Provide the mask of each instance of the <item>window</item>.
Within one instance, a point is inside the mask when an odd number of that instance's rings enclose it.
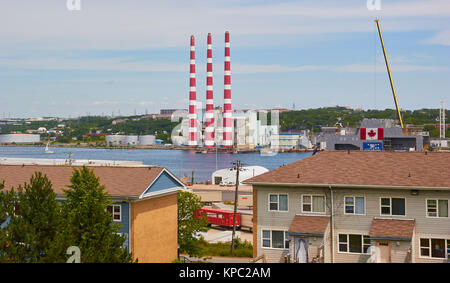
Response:
[[[270,249],[271,245],[271,241],[270,232],[269,230],[263,230],[262,233],[262,246],[265,247],[269,247]]]
[[[121,220],[121,206],[119,205],[112,205],[107,207],[107,211],[110,212],[113,218],[113,221],[117,221],[120,222]]]
[[[302,211],[305,212],[325,213],[325,196],[309,195],[302,195]]]
[[[363,197],[355,197],[351,196],[353,197],[346,197],[344,198],[345,204],[345,208],[344,213],[347,214],[352,214],[361,215],[365,214],[365,198]]]
[[[449,240],[441,239],[435,239],[421,238],[420,241],[420,254],[422,257],[439,258],[446,258],[446,249],[450,248]]]
[[[284,232],[282,231],[272,231],[272,247],[275,248],[283,248],[284,246]]]
[[[381,206],[381,215],[403,216],[407,215],[406,214],[406,206],[405,204],[406,202],[404,198],[381,198],[380,202]]]
[[[352,234],[339,234],[338,238],[339,240],[339,252],[348,253],[367,254],[371,244],[370,239],[370,237],[366,235]]]
[[[262,230],[262,247],[265,248],[285,249],[289,249],[289,245],[290,237],[287,231],[277,230]]]
[[[427,202],[427,216],[430,217],[440,217],[447,218],[448,216],[448,200],[428,199]]]
[[[269,211],[288,211],[288,195],[286,194],[269,194]]]
[[[429,239],[420,239],[420,255],[425,257],[429,257],[430,255],[430,246]]]
[[[447,240],[447,258],[450,259],[450,240]]]

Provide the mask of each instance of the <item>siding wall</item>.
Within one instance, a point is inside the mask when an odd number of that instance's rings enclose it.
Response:
[[[177,193],[174,194],[133,202],[131,211],[132,215],[131,227],[132,233],[131,250],[135,259],[137,258],[139,262],[152,263],[169,263],[177,258],[177,235],[178,231],[177,218]]]
[[[126,237],[127,239],[124,243],[124,247],[129,247],[129,234],[130,224],[129,205],[131,205],[127,202],[124,201],[120,202],[114,202],[113,205],[120,205],[121,207],[121,221],[113,221],[114,224],[119,224],[120,226],[119,233],[120,233]]]
[[[356,234],[369,235],[373,217],[403,219],[415,219],[415,233],[412,241],[391,241],[392,251],[391,258],[393,262],[405,262],[408,250],[412,248],[414,255],[412,261],[417,262],[440,262],[444,260],[424,258],[419,257],[419,238],[441,238],[450,239],[450,218],[435,219],[426,217],[426,199],[430,198],[445,199],[450,199],[450,191],[419,191],[419,195],[411,195],[410,190],[372,189],[333,189],[333,205],[334,217],[333,240],[334,262],[365,262],[369,259],[369,255],[353,254],[342,253],[338,252],[338,234]],[[288,230],[291,222],[296,214],[307,215],[301,209],[301,194],[326,194],[327,207],[327,214],[330,215],[331,195],[328,189],[259,186],[253,190],[257,192],[257,204],[258,208],[257,221],[257,230],[258,235],[255,240],[257,255],[266,254],[270,262],[280,262],[287,251],[262,248],[260,234],[262,229],[273,229]],[[380,214],[380,197],[398,197],[406,199],[406,216],[386,216]],[[365,215],[344,215],[344,196],[360,196],[365,197]],[[288,193],[288,212],[272,212],[268,210],[268,193]],[[331,261],[329,241],[325,242],[325,253],[326,263]],[[325,236],[329,238],[329,230]]]
[[[145,192],[144,195],[150,193],[168,189],[175,188],[181,188],[181,184],[175,181],[167,172],[163,171],[161,174]]]
[[[284,249],[278,249],[262,248],[261,236],[262,232],[261,231],[265,229],[282,230],[288,231],[291,223],[296,214],[302,214],[301,209],[301,194],[325,194],[325,190],[308,189],[280,188],[278,189],[266,187],[258,187],[253,191],[257,191],[257,201],[258,213],[256,218],[257,224],[257,238],[254,242],[256,246],[258,256],[264,254],[266,255],[268,262],[283,262],[284,256],[288,254],[290,250]],[[269,193],[288,194],[288,212],[277,212],[269,211],[268,203]],[[314,216],[318,214],[310,214]]]

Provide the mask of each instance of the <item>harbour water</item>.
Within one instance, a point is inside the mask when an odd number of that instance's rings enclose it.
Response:
[[[211,174],[217,169],[221,169],[233,167],[233,163],[237,160],[241,161],[242,166],[262,166],[270,170],[277,168],[312,155],[312,152],[286,153],[281,153],[271,156],[264,156],[257,153],[236,154],[224,153],[215,153],[201,154],[197,153],[193,150],[170,150],[148,149],[113,149],[91,148],[82,148],[50,147],[52,154],[47,154],[44,147],[0,147],[0,157],[33,158],[64,159],[69,159],[69,153],[71,159],[116,160],[140,161],[147,165],[163,166],[170,170],[176,177],[191,176],[194,170],[194,182],[204,182],[211,179]]]

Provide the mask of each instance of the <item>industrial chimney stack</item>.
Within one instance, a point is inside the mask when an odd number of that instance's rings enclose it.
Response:
[[[206,112],[205,116],[206,120],[205,135],[205,147],[214,147],[214,114],[213,91],[213,77],[212,54],[212,44],[211,33],[208,33],[207,40],[207,77],[206,100]]]
[[[189,104],[189,137],[188,146],[193,147],[197,146],[197,121],[196,98],[196,89],[195,54],[195,42],[193,34],[190,39],[190,81]]]
[[[232,118],[231,97],[231,80],[230,57],[230,36],[228,30],[225,34],[225,51],[224,74],[224,98],[223,121],[223,147],[232,147],[233,122]]]

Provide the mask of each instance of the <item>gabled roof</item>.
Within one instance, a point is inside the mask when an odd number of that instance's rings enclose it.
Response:
[[[296,215],[290,225],[289,232],[294,234],[311,235],[321,236],[324,235],[326,230],[328,226],[329,220],[330,220],[328,216],[310,216]]]
[[[379,219],[373,219],[369,234],[371,238],[390,239],[404,240],[408,240],[412,239],[414,229],[415,225],[415,220]]]
[[[143,192],[147,190],[154,181],[160,176],[162,172],[169,172],[163,167],[118,167],[114,166],[108,167],[93,166],[88,168],[94,171],[95,175],[100,178],[100,184],[105,185],[105,190],[111,197],[127,197],[138,198]],[[0,181],[5,180],[5,188],[9,189],[12,187],[16,188],[20,185],[30,182],[30,177],[36,172],[41,172],[46,175],[52,183],[54,192],[59,195],[63,193],[62,188],[67,189],[70,184],[70,179],[75,168],[79,169],[83,167],[79,166],[39,165],[0,165]],[[183,184],[169,173],[170,177],[174,178],[182,188]]]
[[[298,184],[333,185],[378,186],[394,187],[398,186],[415,187],[421,187],[450,189],[450,153],[446,152],[386,152],[350,151],[324,151],[312,156],[278,168],[245,181],[244,183],[257,184]]]

